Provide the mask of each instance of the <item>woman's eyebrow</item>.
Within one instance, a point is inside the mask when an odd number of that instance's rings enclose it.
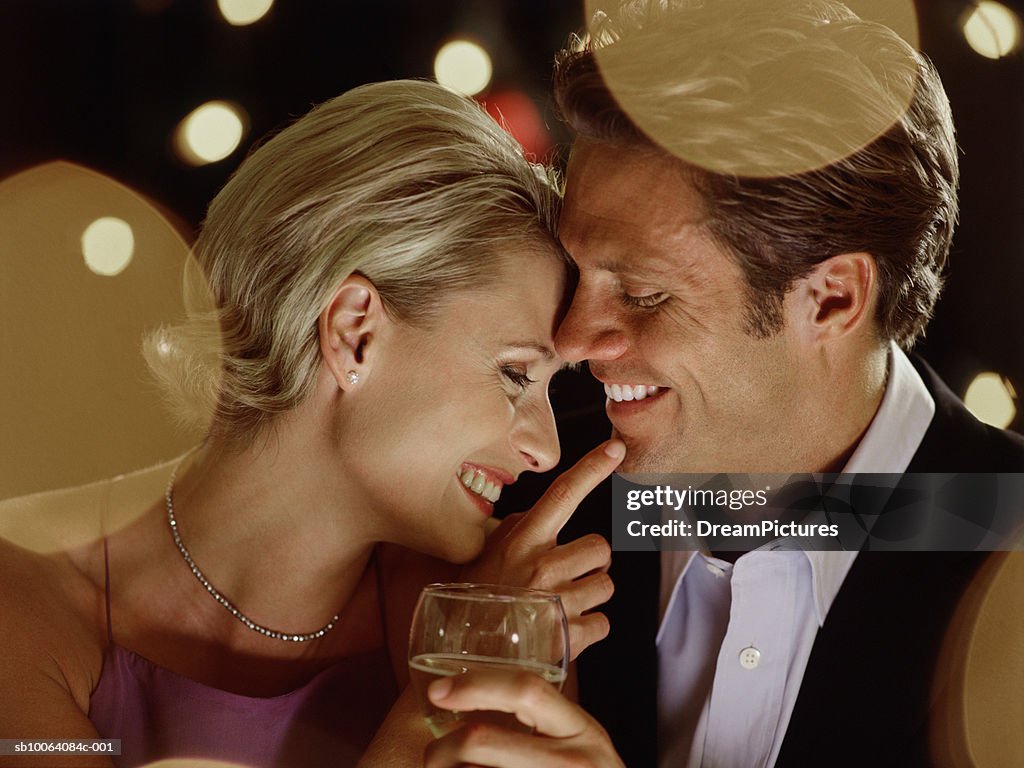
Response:
[[[507,349],[514,350],[529,350],[538,353],[546,360],[551,360],[555,358],[556,354],[551,348],[546,345],[536,341],[513,341],[502,345]]]
[[[557,354],[549,347],[539,342],[531,341],[524,342],[514,342],[507,345],[509,349],[519,349],[535,351],[541,355],[545,361],[559,360],[560,364],[558,370],[570,370],[577,373],[582,365],[578,362],[572,362],[559,358]]]

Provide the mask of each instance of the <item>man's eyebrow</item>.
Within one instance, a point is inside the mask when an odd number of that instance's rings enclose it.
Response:
[[[649,278],[660,279],[664,272],[657,264],[651,264],[637,265],[626,260],[608,259],[601,259],[592,266],[597,271],[610,273],[615,275],[638,279],[645,279]]]
[[[655,279],[676,276],[680,268],[695,263],[692,259],[681,264],[677,261],[668,258],[663,254],[652,258],[650,254],[639,260],[619,251],[615,253],[594,254],[595,258],[589,268],[598,271],[637,278],[653,277]],[[687,230],[692,230],[697,237],[709,237],[703,221],[701,220],[687,225]]]
[[[687,286],[699,285],[703,283],[698,261],[691,258],[682,259],[676,263],[666,263],[660,260],[651,260],[643,264],[636,264],[624,259],[604,258],[596,261],[591,268],[595,271],[611,274],[621,281],[636,281],[654,284],[675,284]]]

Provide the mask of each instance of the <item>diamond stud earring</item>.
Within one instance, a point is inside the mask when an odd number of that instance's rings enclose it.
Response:
[[[346,380],[350,385],[354,385],[358,383],[360,377],[358,372],[354,370],[348,370],[345,375]]]

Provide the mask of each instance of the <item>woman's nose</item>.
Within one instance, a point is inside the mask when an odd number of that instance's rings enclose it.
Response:
[[[554,416],[549,403],[545,403],[522,413],[512,436],[513,445],[523,459],[528,470],[536,472],[545,472],[557,466],[560,456],[560,448]]]

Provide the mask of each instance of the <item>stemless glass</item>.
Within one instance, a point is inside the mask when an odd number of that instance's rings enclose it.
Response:
[[[520,668],[537,674],[560,690],[566,677],[569,654],[568,624],[560,598],[556,593],[495,585],[463,584],[432,584],[422,590],[410,629],[409,658],[411,680],[422,706],[427,723],[435,737],[440,738],[466,720],[484,721],[523,731],[530,731],[511,714],[494,712],[456,712],[437,708],[427,699],[426,688],[436,677],[460,674],[471,670]]]

